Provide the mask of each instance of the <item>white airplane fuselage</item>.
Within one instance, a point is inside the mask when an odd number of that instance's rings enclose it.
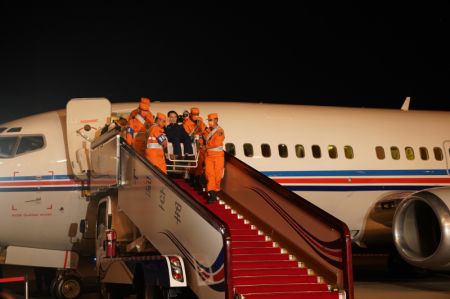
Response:
[[[449,165],[450,131],[450,112],[411,111],[267,104],[212,102],[158,102],[150,104],[152,112],[166,113],[172,109],[179,113],[194,106],[199,107],[204,120],[211,111],[219,113],[219,124],[225,131],[225,143],[233,144],[238,158],[345,222],[354,233],[355,242],[362,238],[368,216],[376,203],[390,196],[404,196],[414,191],[450,185]],[[65,132],[65,111],[61,110],[28,117],[0,125],[7,129],[0,133],[0,138],[35,135],[44,135],[45,146],[37,150],[0,158],[0,247],[17,246],[61,250],[73,250],[82,237],[78,227],[81,219],[86,219],[88,203],[81,193],[82,182],[75,179],[68,160],[68,150]],[[136,103],[113,104],[113,113],[128,113],[136,107]],[[253,154],[244,155],[244,144],[252,144]],[[384,159],[377,158],[376,147],[383,147]],[[9,128],[21,127],[21,132],[8,132]],[[267,144],[263,155],[261,144]],[[399,159],[393,159],[397,155],[395,147],[399,152]],[[8,151],[0,147],[0,153]],[[287,147],[287,157],[284,151]]]

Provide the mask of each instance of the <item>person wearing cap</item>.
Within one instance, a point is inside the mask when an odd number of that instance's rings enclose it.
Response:
[[[192,107],[190,113],[189,118],[185,119],[183,126],[186,131],[190,137],[192,141],[196,143],[198,155],[197,164],[197,168],[190,169],[189,173],[191,185],[201,189],[201,176],[203,175],[204,153],[204,145],[202,137],[204,130],[205,132],[206,126],[202,117],[199,116],[200,112],[199,108],[195,107]]]
[[[224,158],[223,143],[225,136],[224,131],[218,124],[218,113],[212,113],[208,115],[208,126],[203,135],[205,142],[206,153],[205,162],[205,174],[207,182],[208,203],[214,202],[217,198],[217,194],[221,189],[221,183],[224,173]]]
[[[165,159],[164,150],[167,146],[168,141],[164,131],[166,120],[166,115],[158,112],[156,118],[155,122],[150,128],[149,135],[147,141],[147,146],[145,150],[145,156],[148,161],[158,168],[164,173],[167,174],[167,168]]]
[[[150,99],[145,97],[141,97],[140,100],[138,108],[134,109],[131,113],[130,112],[129,119],[133,118],[142,111],[144,111],[145,117],[145,118],[150,124],[151,126],[154,122],[154,117],[150,110],[150,103],[151,103]]]
[[[150,102],[149,98],[141,98],[138,109],[132,111],[129,116],[128,121],[128,125],[126,133],[126,142],[133,147],[138,154],[143,155],[145,154],[145,149],[147,134],[147,132],[152,124],[154,123],[153,116],[149,110]]]
[[[184,128],[192,140],[199,140],[203,133],[206,127],[202,117],[199,116],[200,112],[199,108],[195,107],[193,107],[190,112],[189,117],[184,119],[183,126]]]

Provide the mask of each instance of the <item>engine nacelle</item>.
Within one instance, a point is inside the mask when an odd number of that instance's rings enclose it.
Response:
[[[432,270],[450,270],[450,188],[444,187],[417,192],[411,195],[402,201],[398,207],[394,216],[393,223],[393,234],[395,246],[403,259],[414,266]]]

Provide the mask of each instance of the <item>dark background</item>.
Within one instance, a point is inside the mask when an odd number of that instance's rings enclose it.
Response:
[[[421,5],[387,6],[346,4],[288,7],[255,6],[203,11],[192,8],[169,13],[142,6],[66,7],[12,8],[2,5],[0,11],[0,123],[26,115],[65,107],[66,102],[73,97],[107,97],[113,102],[136,101],[142,96],[148,96],[153,100],[248,101],[365,107],[400,108],[405,97],[412,96],[411,109],[450,110],[450,49],[448,45],[450,36],[449,1],[430,1]]]

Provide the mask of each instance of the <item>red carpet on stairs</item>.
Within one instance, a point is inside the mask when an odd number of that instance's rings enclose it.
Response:
[[[245,299],[269,298],[274,299],[318,299],[345,298],[336,291],[329,291],[329,286],[323,282],[307,268],[303,268],[301,263],[285,252],[254,226],[250,224],[229,207],[218,202],[207,204],[205,198],[191,187],[183,179],[179,179],[175,182],[230,226],[231,242],[232,287],[235,293]]]

